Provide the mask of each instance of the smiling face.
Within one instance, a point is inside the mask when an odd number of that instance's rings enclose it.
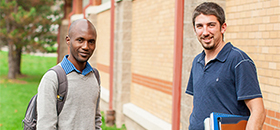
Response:
[[[202,45],[205,50],[212,50],[218,48],[223,43],[224,43],[223,39],[223,35],[225,32],[227,27],[225,23],[222,25],[220,25],[219,21],[218,21],[216,16],[212,15],[208,15],[200,14],[195,18],[194,29],[196,35],[199,41]]]
[[[77,23],[72,23],[75,24],[69,31],[69,36],[66,37],[66,42],[70,49],[70,53],[68,59],[70,62],[74,64],[74,66],[83,65],[87,64],[86,63],[93,53],[95,49],[96,45],[96,37],[97,37],[95,28],[94,27],[89,21],[85,20],[79,20],[81,21],[77,21]]]

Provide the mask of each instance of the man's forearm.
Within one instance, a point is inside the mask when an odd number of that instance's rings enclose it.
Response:
[[[264,123],[265,119],[266,116],[264,107],[263,103],[262,98],[258,98],[254,99],[246,100],[245,102],[249,109],[251,114],[247,124],[246,130],[262,130],[262,127]]]
[[[264,124],[265,116],[265,112],[262,113],[260,112],[257,113],[257,112],[253,113],[252,113],[248,121],[247,125],[246,130],[262,130],[263,124]]]

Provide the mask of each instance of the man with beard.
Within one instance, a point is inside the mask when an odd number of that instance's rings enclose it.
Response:
[[[245,130],[261,130],[265,119],[265,111],[263,103],[262,96],[259,85],[256,70],[254,63],[246,53],[235,47],[230,42],[226,43],[223,38],[227,27],[225,20],[225,15],[223,9],[218,4],[211,2],[204,2],[195,8],[193,15],[193,28],[198,40],[204,48],[202,52],[194,58],[188,84],[186,91],[187,94],[193,95],[193,109],[189,121],[190,121],[189,130],[203,130],[204,126],[203,122],[206,117],[209,117],[210,113],[215,112],[238,115],[250,116]]]

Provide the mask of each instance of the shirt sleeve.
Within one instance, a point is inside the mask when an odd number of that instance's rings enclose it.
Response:
[[[102,116],[100,110],[100,94],[98,98],[99,101],[96,103],[99,103],[95,105],[99,105],[98,106],[96,110],[95,119],[95,126],[96,130],[102,130],[101,126],[102,124],[102,120],[101,122]]]
[[[258,80],[257,75],[256,69],[254,63],[249,59],[245,59],[241,61],[235,66],[235,81],[237,94],[238,100],[242,100],[251,99],[259,97],[263,97],[262,96]]]
[[[186,90],[185,93],[190,94],[190,95],[193,95],[193,74],[192,73],[193,70],[191,70],[190,76],[189,76],[189,81],[188,82],[187,88]],[[193,68],[192,68],[193,69]]]
[[[58,84],[58,79],[53,77],[57,77],[57,74],[53,71],[48,71],[42,78],[38,88],[37,108],[37,129],[41,130],[46,130],[57,129],[57,115],[56,100]]]

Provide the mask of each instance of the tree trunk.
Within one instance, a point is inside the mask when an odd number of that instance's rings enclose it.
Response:
[[[8,45],[8,62],[9,66],[8,64],[9,68],[8,75],[8,79],[15,79],[16,77],[16,69],[15,71],[16,67],[15,68],[16,64],[15,60],[16,54],[14,50],[15,47],[9,40]]]
[[[16,59],[15,63],[16,61],[15,66],[15,71],[16,75],[20,75],[21,73],[21,59],[22,51],[22,47],[16,47],[16,50],[15,61]]]

